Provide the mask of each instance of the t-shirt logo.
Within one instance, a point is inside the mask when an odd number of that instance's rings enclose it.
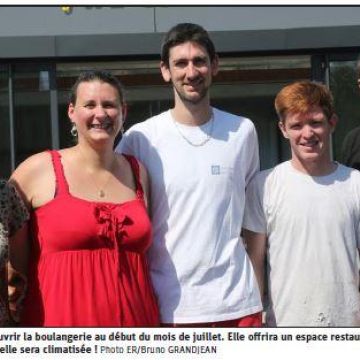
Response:
[[[214,175],[220,175],[220,166],[218,165],[212,165],[211,168],[211,174]]]

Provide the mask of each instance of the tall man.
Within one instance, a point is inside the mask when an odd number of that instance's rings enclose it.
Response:
[[[162,45],[160,69],[164,80],[172,83],[175,103],[173,108],[132,127],[125,135],[117,150],[135,155],[147,168],[151,179],[152,215],[154,235],[154,243],[149,252],[150,271],[159,303],[162,322],[169,326],[259,326],[261,322],[260,312],[262,308],[260,297],[253,269],[245,251],[240,235],[245,199],[245,187],[259,167],[257,138],[254,126],[250,120],[224,112],[210,106],[209,89],[213,76],[218,72],[218,60],[213,43],[204,29],[196,24],[183,23],[175,26],[166,35]]]
[[[331,160],[330,149],[330,137],[335,128],[337,120],[334,110],[331,94],[325,86],[313,82],[305,81],[288,85],[280,91],[275,100],[275,106],[279,119],[279,126],[283,136],[289,140],[291,149],[291,160],[284,162],[272,169],[258,173],[247,189],[247,199],[243,227],[248,251],[254,266],[262,291],[264,287],[264,259],[267,254],[267,278],[269,302],[267,313],[267,325],[272,326],[360,326],[360,294],[358,290],[359,276],[357,264],[360,245],[360,172],[344,166]]]

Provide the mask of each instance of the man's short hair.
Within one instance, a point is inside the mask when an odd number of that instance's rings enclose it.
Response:
[[[326,86],[317,82],[311,81],[298,81],[284,87],[277,95],[275,99],[275,108],[280,121],[284,122],[288,113],[299,113],[303,114],[309,111],[313,106],[319,106],[323,111],[328,120],[333,116],[335,112],[332,94]]]
[[[168,67],[169,63],[169,57],[170,49],[173,47],[184,43],[190,41],[202,46],[206,49],[208,54],[211,61],[213,61],[216,55],[215,47],[208,33],[204,28],[199,25],[191,23],[179,23],[170,29],[166,34],[163,40],[161,48],[161,59]]]

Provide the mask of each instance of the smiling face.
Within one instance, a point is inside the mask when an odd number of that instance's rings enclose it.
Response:
[[[331,134],[335,128],[337,118],[333,116],[328,120],[321,107],[317,106],[313,106],[306,113],[288,113],[283,121],[278,123],[284,137],[288,139],[290,143],[292,155],[292,163],[294,167],[303,172],[307,172],[306,168],[311,167],[321,169],[325,169],[332,164],[330,153],[330,138]]]
[[[189,41],[172,47],[169,52],[169,65],[163,62],[161,64],[161,70],[163,78],[167,82],[171,81],[173,85],[175,94],[175,102],[180,101],[196,104],[208,96],[208,91],[212,81],[212,76],[216,75],[218,68],[218,61],[217,57],[211,62],[208,53],[204,47],[194,42]]]
[[[122,110],[120,97],[116,88],[105,82],[98,80],[80,82],[76,91],[76,100],[75,104],[69,103],[68,115],[72,122],[76,124],[78,134],[79,142],[85,140],[89,142],[95,142],[111,140],[113,142],[122,125]]]

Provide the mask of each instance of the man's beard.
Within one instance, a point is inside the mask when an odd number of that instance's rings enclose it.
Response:
[[[208,87],[204,87],[198,95],[198,96],[194,98],[190,96],[189,96],[184,92],[179,91],[176,86],[173,86],[175,91],[180,99],[185,103],[189,103],[195,105],[199,103],[207,96],[209,88]]]

